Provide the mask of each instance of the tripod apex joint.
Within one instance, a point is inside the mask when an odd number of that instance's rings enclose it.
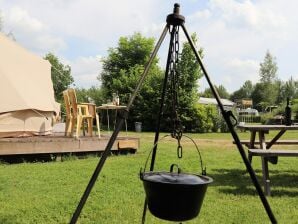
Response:
[[[185,21],[185,17],[182,15],[180,15],[180,5],[177,3],[175,3],[174,6],[173,13],[168,15],[166,21],[168,25],[171,25],[175,26],[184,24]]]
[[[180,12],[180,4],[179,3],[175,3],[174,6],[173,13],[179,14]]]

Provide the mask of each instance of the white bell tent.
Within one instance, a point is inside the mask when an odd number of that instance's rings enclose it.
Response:
[[[0,137],[18,137],[38,135],[44,135],[51,134],[52,130],[54,110],[58,114],[61,106],[55,102],[53,86],[51,78],[51,66],[49,62],[39,57],[28,51],[17,43],[0,33],[0,118]]]

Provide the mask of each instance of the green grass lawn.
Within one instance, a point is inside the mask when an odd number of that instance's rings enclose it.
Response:
[[[90,157],[83,159],[70,159],[63,162],[4,164],[0,164],[0,224],[49,223],[68,223],[81,197],[99,159],[98,157]],[[208,188],[200,214],[197,218],[185,223],[270,223],[266,213],[243,164],[237,149],[232,143],[230,134],[213,134],[191,134],[198,144],[203,157],[203,161],[207,168],[207,174],[215,180]],[[142,183],[139,178],[140,168],[144,166],[145,161],[151,149],[154,135],[153,133],[128,133],[128,135],[140,137],[141,147],[136,154],[113,156],[108,158],[100,176],[91,193],[80,216],[78,223],[140,223],[141,219],[144,200],[144,193]],[[279,223],[298,223],[298,158],[280,158],[277,165],[269,164],[272,196],[268,198],[272,209]],[[159,150],[156,159],[155,170],[169,170],[169,166],[173,163],[178,163],[185,172],[200,173],[197,151],[189,141],[183,142],[184,150],[183,159],[177,159],[175,142],[169,139],[160,142]],[[252,164],[260,181],[261,179],[261,165],[260,158],[255,157]],[[145,223],[170,223],[155,218],[148,211]],[[287,132],[285,138],[297,138],[298,132]],[[249,138],[249,132],[240,134],[240,138]]]

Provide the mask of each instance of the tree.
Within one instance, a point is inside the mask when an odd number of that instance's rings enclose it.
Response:
[[[179,102],[179,113],[181,116],[181,120],[187,131],[195,130],[194,124],[196,124],[195,120],[197,119],[197,110],[196,105],[198,101],[198,79],[203,76],[202,72],[191,47],[189,43],[185,42],[183,45],[178,64],[177,69],[179,76],[179,88],[178,92]],[[195,44],[199,41],[195,33],[190,36]],[[201,47],[198,52],[202,58],[203,56],[203,50]]]
[[[287,98],[287,97],[294,98],[298,97],[298,81],[295,81],[292,76],[291,76],[289,80],[285,82],[279,81],[279,93],[277,99],[277,103],[280,104],[284,104]]]
[[[53,84],[54,91],[55,97],[58,102],[62,102],[62,92],[70,86],[74,81],[73,77],[71,75],[71,69],[69,65],[65,65],[60,62],[58,58],[54,54],[50,53],[49,53],[43,58],[50,62],[52,66],[51,69],[51,76]]]
[[[144,66],[148,61],[154,46],[154,38],[149,38],[143,37],[140,33],[136,33],[129,37],[120,37],[117,48],[110,48],[108,51],[108,56],[103,59],[103,69],[98,79],[102,81],[103,93],[107,101],[111,99],[113,93],[119,92],[118,93],[120,97],[120,102],[123,104],[127,103],[130,95],[134,90],[140,77],[144,70]],[[158,65],[158,59],[155,59],[152,64],[147,77],[145,80],[138,96],[135,100],[128,119],[128,123],[131,129],[135,121],[141,121],[143,124],[143,129],[154,130],[159,103],[160,94],[162,79],[162,72]]]
[[[256,84],[254,90],[252,94],[252,96],[254,107],[255,108],[259,110],[263,110],[268,106],[272,106],[276,104],[276,102],[278,94],[278,82],[274,83],[263,83],[261,82]]]
[[[235,100],[240,99],[251,98],[251,97],[254,87],[251,81],[249,80],[247,80],[241,87],[240,89],[235,91],[235,92],[231,94],[230,99],[233,101],[237,101]]]
[[[230,95],[226,89],[223,85],[219,85],[217,88],[218,93],[221,98],[223,98],[227,99],[231,96]]]
[[[215,84],[214,86],[218,93],[221,98],[223,98],[228,99],[230,95],[229,94],[223,85],[219,85],[218,88]],[[207,88],[199,95],[203,96],[201,97],[214,98],[213,93],[209,87]]]
[[[113,93],[118,92],[121,102],[127,102],[130,94],[135,88],[138,80],[144,69],[144,65],[148,62],[149,58],[154,46],[154,39],[142,37],[140,33],[136,33],[130,37],[120,37],[117,48],[110,48],[108,57],[103,60],[103,70],[99,78],[102,82],[102,86],[107,99],[111,97]],[[156,122],[160,104],[161,90],[163,82],[163,73],[158,64],[158,59],[154,59],[148,75],[144,82],[139,94],[135,101],[128,120],[131,126],[134,121],[142,121],[144,130],[155,130]],[[177,67],[179,75],[179,88],[178,92],[179,100],[179,114],[181,113],[182,120],[192,122],[195,118],[196,111],[194,106],[197,101],[197,81],[201,74],[194,55],[189,45],[190,44],[184,43]],[[170,114],[169,97],[166,100],[162,126],[162,130],[168,130],[170,119]],[[192,34],[192,38],[196,41],[196,36]],[[169,96],[169,88],[167,89],[167,96]]]
[[[76,88],[76,94],[78,102],[86,102],[93,103],[97,105],[101,105],[101,104],[105,103],[103,96],[103,92],[101,88],[93,86],[92,87],[88,89],[82,88]]]
[[[252,98],[255,106],[263,109],[267,106],[275,105],[277,101],[279,89],[279,83],[277,77],[277,72],[278,68],[275,59],[276,61],[275,57],[272,56],[269,51],[267,51],[264,60],[260,65],[259,76],[260,74],[260,83],[257,83],[254,90],[252,94]]]
[[[209,87],[207,87],[204,91],[200,93],[201,98],[202,97],[211,98],[215,97],[213,95],[213,93]],[[215,88],[217,87],[215,86],[214,86]]]
[[[263,83],[273,83],[277,78],[277,74],[278,66],[277,68],[276,58],[272,56],[270,52],[268,51],[267,50],[263,63],[260,63],[260,71],[259,69],[260,81]]]
[[[103,64],[103,69],[98,79],[102,81],[102,86],[106,91],[107,96],[111,96],[113,92],[117,92],[119,85],[119,78],[129,77],[128,72],[133,73],[133,71],[140,73],[140,68],[144,67],[148,60],[153,47],[154,42],[154,38],[148,38],[142,37],[140,33],[136,33],[130,37],[120,37],[118,43],[118,47],[114,48],[110,48],[108,51],[108,56],[102,60]],[[156,66],[157,61],[156,59],[152,66]]]
[[[298,94],[298,81],[295,81],[292,76],[291,76],[289,80],[285,82],[285,85],[283,87],[283,99],[286,99],[288,97],[296,97]]]

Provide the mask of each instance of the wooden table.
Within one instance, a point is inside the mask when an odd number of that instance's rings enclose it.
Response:
[[[122,105],[117,106],[117,105],[104,104],[95,108],[101,110],[106,110],[107,112],[107,116],[108,128],[108,132],[110,132],[110,127],[109,114],[109,110],[115,110],[115,120],[117,116],[117,111],[120,110],[126,109],[128,107],[124,106],[120,106]],[[127,133],[127,123],[125,118],[125,127]],[[114,120],[114,124],[115,126],[115,122]]]
[[[268,165],[268,161],[273,158],[269,156],[275,155],[276,160],[278,156],[298,156],[298,150],[269,150],[274,144],[278,144],[280,138],[286,131],[293,130],[298,130],[298,125],[293,125],[289,126],[283,125],[241,125],[237,126],[240,130],[246,131],[247,129],[251,133],[249,145],[249,152],[261,156],[262,162],[262,170],[264,187],[264,191],[266,195],[270,195],[270,183]],[[268,134],[270,130],[275,130],[279,131],[275,137],[269,141],[266,141],[265,134]],[[259,139],[259,148],[260,150],[256,149],[256,136],[257,132]],[[298,143],[298,141],[289,140],[288,142],[289,144]],[[253,154],[249,155],[250,162]],[[284,139],[283,144],[288,144]],[[273,154],[270,152],[276,152]]]

